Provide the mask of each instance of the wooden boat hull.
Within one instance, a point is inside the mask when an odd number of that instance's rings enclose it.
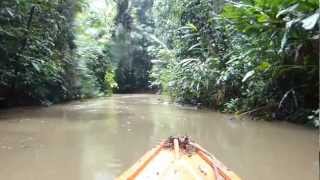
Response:
[[[229,170],[219,161],[211,155],[204,149],[200,146],[190,141],[189,137],[175,138],[171,138],[162,142],[156,147],[148,152],[129,169],[117,178],[117,180],[151,180],[149,179],[158,180],[163,179],[182,180],[196,179],[207,180],[241,180],[236,174]]]

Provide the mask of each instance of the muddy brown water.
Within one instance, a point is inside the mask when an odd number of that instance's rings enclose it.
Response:
[[[75,102],[44,108],[35,107],[21,108],[0,111],[0,180],[103,180],[112,179],[129,167],[150,148],[159,143],[160,140],[171,135],[190,135],[197,142],[207,149],[244,179],[251,180],[318,180],[318,131],[283,122],[271,122],[247,120],[230,120],[233,116],[205,110],[196,110],[192,108],[180,107],[165,101],[162,97],[155,95],[141,95],[116,95],[112,97],[96,99],[80,102]]]

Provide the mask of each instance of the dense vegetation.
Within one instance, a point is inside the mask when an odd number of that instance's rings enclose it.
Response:
[[[74,18],[74,14],[78,9],[79,4],[74,1],[64,1],[59,3],[54,1],[21,1],[4,0],[0,2],[0,42],[0,50],[1,62],[0,77],[1,97],[7,98],[4,100],[15,100],[24,101],[27,99],[38,100],[45,103],[47,100],[56,101],[63,99],[73,98],[77,94],[73,83],[75,71],[72,66],[73,61],[72,57],[74,52],[75,46],[70,25]]]
[[[117,84],[114,79],[114,63],[112,63],[111,54],[111,49],[112,33],[114,29],[114,23],[113,21],[116,15],[116,11],[112,10],[117,6],[111,1],[107,1],[109,6],[103,6],[104,2],[95,4],[94,2],[100,2],[98,1],[86,1],[88,4],[82,13],[78,13],[75,23],[75,33],[76,35],[75,42],[77,46],[76,54],[78,74],[80,93],[82,97],[94,97],[98,96],[109,95],[117,88]]]
[[[114,92],[133,92],[157,89],[179,102],[216,108],[225,112],[235,112],[240,115],[245,114],[262,115],[270,119],[285,119],[293,122],[320,125],[318,118],[319,88],[319,0],[243,0],[239,1],[219,0],[105,0],[105,3],[97,0],[1,0],[0,5],[0,103],[4,105],[30,103],[49,104],[74,99],[106,95]]]
[[[284,1],[274,0],[245,0],[234,2],[230,1],[186,0],[155,0],[154,13],[157,35],[166,43],[168,48],[155,47],[153,51],[157,58],[153,71],[154,85],[159,86],[176,100],[183,103],[202,104],[208,106],[213,106],[223,111],[264,115],[277,119],[286,119],[294,122],[303,123],[314,122],[319,125],[317,113],[319,94],[319,10],[319,1],[289,0]]]
[[[0,73],[0,101],[3,106],[7,106],[13,104],[23,104],[34,103],[49,104],[82,97],[88,97],[95,96],[106,93],[115,86],[113,81],[108,76],[112,70],[108,56],[108,51],[105,51],[108,38],[105,34],[110,31],[106,26],[105,22],[101,22],[101,18],[96,14],[90,10],[89,6],[85,0],[55,0],[51,1],[37,0],[1,0],[0,5],[0,54],[1,58]],[[96,32],[92,32],[88,27],[94,27]]]
[[[119,87],[118,92],[128,92],[147,91],[149,84],[149,72],[151,68],[150,58],[152,58],[148,52],[148,48],[151,43],[147,35],[153,33],[153,22],[150,16],[146,16],[150,13],[152,6],[152,0],[118,0],[117,3],[118,11],[115,21],[116,28],[113,35],[112,54],[113,62],[117,62],[116,73],[116,79]]]

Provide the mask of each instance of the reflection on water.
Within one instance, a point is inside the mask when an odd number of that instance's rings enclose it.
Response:
[[[105,98],[54,106],[47,108],[17,108],[0,112],[0,179],[9,180],[101,180],[112,179],[126,169],[154,145],[158,144],[160,140],[171,135],[189,135],[246,180],[282,179],[299,180],[303,179],[314,180],[318,179],[317,132],[303,127],[281,122],[272,123],[260,121],[242,120],[232,120],[231,116],[205,110],[196,110],[176,106],[163,101],[160,96],[152,95],[117,95],[110,98]]]

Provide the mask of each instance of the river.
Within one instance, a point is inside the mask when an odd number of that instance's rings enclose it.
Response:
[[[169,103],[159,95],[136,94],[138,95],[117,95],[110,97],[74,102],[48,107],[23,107],[0,111],[0,180],[103,180],[112,179],[129,167],[149,149],[159,143],[161,139],[165,138],[171,135],[189,135],[245,180],[317,180],[319,167],[318,162],[318,131],[284,122],[272,122],[234,119],[231,115],[205,110],[198,110],[188,107],[182,107]]]

